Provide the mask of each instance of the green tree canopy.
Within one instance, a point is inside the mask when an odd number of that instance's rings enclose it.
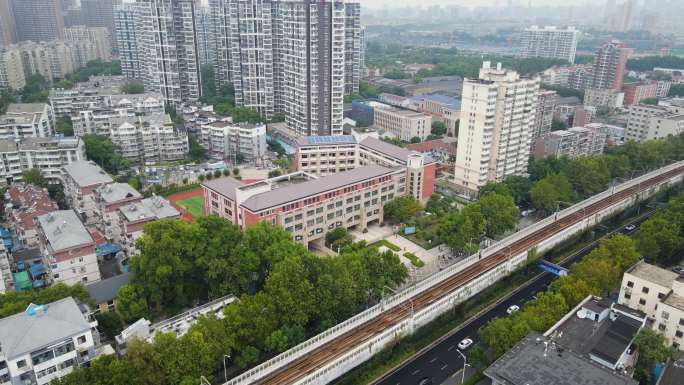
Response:
[[[32,168],[23,171],[21,175],[24,182],[37,186],[42,187],[47,187],[48,183],[46,178],[43,175],[40,169],[36,168]]]
[[[412,217],[418,213],[422,208],[419,202],[411,196],[403,196],[395,199],[385,204],[384,209],[384,213],[385,219],[395,223],[403,223],[408,221]]]

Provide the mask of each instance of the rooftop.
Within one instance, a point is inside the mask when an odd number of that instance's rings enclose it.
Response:
[[[550,384],[559,385],[637,385],[636,380],[618,374],[586,359],[571,350],[555,349],[551,343],[544,344],[549,341],[536,332],[532,332],[484,371],[485,375],[501,384],[510,385],[546,385]]]
[[[13,220],[21,224],[21,227],[25,230],[31,229],[35,227],[35,223],[34,218],[52,211],[58,210],[58,206],[50,197],[47,190],[30,184],[20,183],[14,183],[8,191],[9,199],[8,204],[11,204],[11,215]]]
[[[23,312],[0,319],[0,345],[5,356],[10,359],[31,352],[73,336],[90,331],[90,326],[73,298],[69,297],[64,299],[44,305],[44,310],[36,309],[34,315],[29,315],[28,311]]]
[[[256,212],[281,205],[311,196],[316,195],[352,184],[390,174],[397,170],[375,165],[360,167],[333,175],[307,181],[302,183],[292,184],[263,193],[254,195],[241,204],[250,211]]]
[[[235,190],[240,187],[244,185],[239,181],[231,177],[223,177],[207,181],[205,180],[202,185],[210,189],[215,191],[220,194],[235,200]]]
[[[37,113],[41,113],[49,106],[44,103],[11,103],[7,108],[6,114],[16,114]]]
[[[420,152],[422,153],[434,151],[440,151],[448,153],[450,155],[456,155],[456,147],[448,143],[441,139],[435,139],[418,143],[410,144],[405,147],[409,150]]]
[[[72,210],[59,210],[38,217],[37,219],[44,234],[53,250],[62,250],[94,242],[93,238],[85,227],[76,213]]]
[[[426,100],[441,104],[450,109],[455,110],[460,110],[461,106],[461,100],[455,97],[445,95],[437,94],[430,94],[426,95],[420,95],[409,98],[414,101],[419,102],[423,100]]]
[[[115,298],[120,287],[128,283],[131,277],[131,273],[125,273],[106,279],[105,279],[86,285],[86,289],[90,295],[91,298],[97,303],[103,303],[111,300]]]
[[[657,385],[681,385],[682,381],[684,377],[684,352],[680,352],[678,359],[668,364],[659,380],[658,379]]]
[[[360,146],[369,149],[373,150],[388,156],[397,160],[401,162],[406,162],[406,161],[410,155],[416,153],[414,152],[394,145],[381,140],[370,137],[368,137],[360,142]]]
[[[674,280],[678,278],[678,274],[674,272],[649,264],[642,260],[641,260],[625,272],[639,278],[640,278],[649,282],[654,283],[667,288],[671,288]]]
[[[298,144],[301,146],[311,146],[328,145],[351,144],[356,144],[357,142],[353,135],[336,135],[334,136],[303,136],[298,139]]]
[[[74,148],[78,146],[79,142],[79,138],[61,138],[57,137],[41,138],[35,138],[29,137],[27,138],[23,138],[19,140],[5,139],[0,139],[0,152],[10,152],[19,150],[24,151],[31,151],[49,149]]]
[[[608,325],[605,331],[589,353],[615,365],[619,362],[620,358],[629,347],[642,325],[640,322],[623,315],[617,315],[614,321],[605,320]]]
[[[101,168],[93,162],[89,161],[77,161],[64,166],[65,171],[75,182],[80,187],[85,187],[100,184],[112,183],[113,179]]]
[[[119,210],[124,216],[127,221],[132,222],[147,220],[156,220],[179,217],[180,215],[179,211],[172,206],[170,204],[166,199],[158,196],[154,196],[142,200],[136,203],[132,203],[123,207],[119,208]]]
[[[142,195],[140,193],[127,183],[112,183],[105,185],[101,186],[96,190],[102,200],[106,203],[112,203],[132,198],[142,198]]]
[[[668,305],[678,309],[684,311],[684,297],[674,293],[675,292],[672,292],[666,296],[662,302]]]

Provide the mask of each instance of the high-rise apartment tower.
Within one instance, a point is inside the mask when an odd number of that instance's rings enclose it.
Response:
[[[561,29],[554,26],[547,26],[543,28],[537,26],[533,26],[524,30],[521,39],[521,56],[524,58],[533,58],[535,57],[564,59],[571,63],[574,63],[580,32],[573,27],[565,29]]]

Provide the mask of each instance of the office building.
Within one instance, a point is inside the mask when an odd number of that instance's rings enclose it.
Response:
[[[566,130],[561,130],[550,132],[536,139],[534,146],[533,153],[535,159],[541,159],[548,156],[555,156],[557,157],[566,156],[573,159],[583,156],[590,156],[602,154],[606,144],[607,134],[593,125],[588,127],[573,127]]]
[[[99,355],[95,345],[100,342],[97,330],[98,322],[89,318],[85,305],[80,305],[71,297],[46,304],[30,304],[25,311],[0,319],[0,343],[3,348],[0,354],[0,363],[5,373],[0,376],[0,384],[32,384],[45,385],[72,372],[77,367],[86,366]]]
[[[601,89],[608,89],[621,90],[623,85],[627,61],[629,57],[630,51],[624,43],[615,40],[601,46],[596,52],[594,56],[593,70],[590,88]]]
[[[629,115],[626,132],[626,139],[641,142],[647,140],[663,138],[670,136],[676,136],[684,132],[684,108],[673,105],[674,106],[646,105],[641,104],[639,105],[632,105],[629,109]]]
[[[85,150],[83,142],[78,138],[67,138],[51,137],[49,138],[26,138],[19,140],[14,139],[8,140],[0,140],[0,184],[9,184],[21,180],[23,171],[33,168],[38,168],[49,181],[58,181],[62,175],[62,167],[73,162],[85,160]]]
[[[46,265],[49,266],[50,278],[55,282],[63,282],[69,284],[97,282],[101,279],[96,254],[96,244],[91,234],[85,226],[81,219],[74,210],[59,210],[37,217],[38,231],[42,252],[46,259]]]
[[[142,32],[136,25],[138,22],[139,12],[137,12],[135,3],[125,3],[115,7],[114,12],[114,21],[116,33],[117,46],[121,64],[122,72],[125,77],[131,79],[142,79],[143,75],[142,68],[144,63],[141,63],[140,58],[141,53],[138,44],[139,39],[138,34]]]
[[[556,103],[558,99],[558,95],[556,91],[544,91],[546,90],[540,92],[536,107],[536,112],[533,131],[530,138],[530,142],[534,144],[535,140],[551,131]]]
[[[211,5],[214,19],[218,51],[216,76],[219,86],[230,83],[235,86],[236,105],[253,108],[269,119],[274,113],[285,113],[288,128],[300,135],[342,135],[343,107],[343,95],[358,91],[361,49],[360,4],[354,1],[316,1],[308,0],[286,1],[212,0]]]
[[[97,56],[100,60],[108,62],[111,61],[111,55],[112,47],[110,41],[109,29],[103,27],[72,26],[64,29],[64,40],[70,42],[90,42],[94,44]]]
[[[70,207],[74,208],[86,225],[91,225],[96,223],[99,219],[96,214],[99,210],[95,192],[99,187],[113,183],[113,179],[101,168],[93,162],[83,160],[68,164],[63,167],[63,178],[64,193],[67,201]]]
[[[50,105],[42,103],[13,103],[8,106],[5,114],[0,117],[0,139],[10,139],[43,137],[48,137],[54,135],[54,127],[55,123],[52,109]]]
[[[19,244],[25,248],[36,248],[39,244],[36,221],[34,221],[35,217],[40,216],[58,210],[58,206],[49,196],[47,189],[29,184],[18,182],[20,183],[13,183],[7,191],[6,196],[10,199],[6,199],[5,216],[9,221],[10,229],[15,236]]]
[[[369,102],[374,111],[373,126],[390,134],[404,141],[408,142],[416,137],[423,141],[430,135],[432,120],[431,116],[426,114],[406,109],[394,107],[377,102]]]
[[[489,181],[500,181],[510,175],[522,175],[526,173],[531,147],[530,139],[534,130],[540,83],[539,78],[521,78],[517,72],[502,68],[501,63],[492,68],[490,62],[484,62],[478,79],[464,79],[461,114],[458,138],[455,172],[455,182],[465,193],[474,194]]]
[[[60,39],[63,37],[64,22],[59,0],[11,0],[12,5],[16,36],[16,41],[47,42]]]
[[[562,29],[555,26],[547,26],[543,28],[537,26],[533,26],[524,30],[521,37],[521,56],[524,58],[536,58],[534,57],[564,59],[571,63],[574,63],[580,32],[573,27]]]
[[[238,123],[234,123],[227,121],[218,121],[201,126],[201,143],[206,148],[208,156],[213,159],[227,161],[233,164],[243,163],[244,162],[256,165],[263,165],[265,156],[267,151],[266,134],[266,125],[262,124]]]
[[[653,329],[661,333],[665,336],[667,343],[684,351],[684,278],[677,273],[647,263],[642,260],[633,266],[624,273],[617,303],[646,314],[649,319]]]

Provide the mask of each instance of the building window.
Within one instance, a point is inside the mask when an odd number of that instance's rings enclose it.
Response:
[[[642,298],[642,299],[639,300],[639,304],[641,305],[645,305],[646,304],[646,300]]]
[[[665,311],[663,311],[661,317],[666,320],[670,319],[669,318],[669,313]]]
[[[658,293],[658,299],[661,299],[665,297],[665,294],[663,293]]]
[[[633,288],[634,286],[634,282],[630,281],[627,282],[627,287]]]
[[[661,331],[665,331],[666,329],[666,325],[661,323],[658,325],[658,329]]]
[[[24,368],[26,365],[26,361],[24,360],[21,360],[17,361],[17,367],[20,368]]]
[[[643,288],[642,286],[642,293],[647,294],[649,293],[649,288],[644,286]]]
[[[77,339],[78,344],[82,344],[86,342],[86,336],[84,335],[80,336]]]
[[[675,336],[678,338],[682,338],[683,335],[684,337],[684,332],[683,332],[679,330],[675,332]]]

